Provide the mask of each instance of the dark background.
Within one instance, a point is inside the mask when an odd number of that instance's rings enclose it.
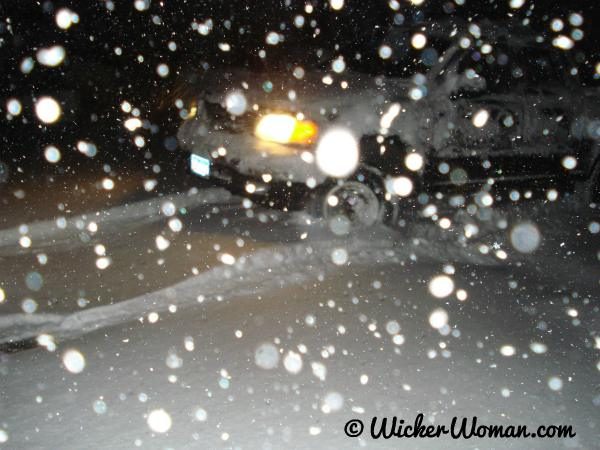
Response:
[[[448,22],[488,20],[514,26],[528,18],[532,30],[551,39],[550,20],[560,17],[565,23],[565,31],[569,33],[568,15],[574,11],[583,15],[585,36],[572,51],[584,83],[595,84],[594,67],[600,59],[596,43],[600,33],[593,25],[599,5],[591,1],[528,1],[518,10],[510,9],[508,0],[467,1],[462,6],[450,1],[425,0],[419,7],[402,0],[399,11],[393,11],[384,0],[347,0],[342,11],[331,11],[327,2],[312,0],[313,14],[304,13],[305,1],[191,1],[161,2],[153,0],[148,10],[142,12],[135,10],[133,1],[115,1],[112,12],[104,0],[42,2],[10,0],[0,2],[0,66],[3,72],[0,87],[0,106],[5,117],[5,99],[17,97],[23,105],[23,114],[9,121],[4,117],[0,120],[0,158],[18,177],[36,176],[39,171],[74,172],[89,167],[98,168],[106,163],[150,169],[154,163],[167,168],[179,160],[179,152],[170,145],[180,120],[173,102],[186,88],[184,77],[191,72],[217,71],[226,66],[241,66],[255,70],[288,70],[297,64],[307,68],[328,68],[334,57],[342,54],[351,69],[375,73],[394,73],[404,66],[418,64],[421,53],[410,49],[407,40],[417,27],[426,26],[426,34],[449,35]],[[37,63],[30,74],[25,75],[19,70],[20,62],[27,56],[35,57],[36,49],[61,44],[67,51],[66,61],[57,68],[46,68]],[[142,118],[157,126],[143,131],[148,143],[143,150],[132,145],[132,135],[121,124],[127,115],[119,109],[123,100],[140,109]],[[50,126],[41,125],[33,113],[33,99],[46,93],[60,100],[63,108],[62,120]],[[55,25],[55,14],[61,7],[68,7],[79,14],[80,22],[63,31]],[[383,62],[376,54],[391,27],[395,27],[394,58]],[[63,159],[57,166],[46,163],[41,152],[50,143],[62,149]],[[74,150],[78,140],[91,140],[98,148],[98,154],[93,160]],[[215,25],[209,36],[203,36],[191,28],[192,21],[200,23],[210,18]],[[278,31],[285,36],[285,41],[276,46],[265,45],[265,36],[270,31]],[[166,79],[155,74],[158,63],[167,63],[171,72]],[[305,25],[300,30],[292,24],[297,13],[305,16]],[[223,52],[217,47],[220,42],[230,43],[231,52]],[[178,44],[174,53],[166,47],[171,40]],[[259,49],[265,49],[268,55],[262,60],[258,55]],[[122,49],[122,55],[115,54],[116,46]],[[429,42],[435,46],[436,40],[432,35]],[[141,54],[144,62],[136,61]]]

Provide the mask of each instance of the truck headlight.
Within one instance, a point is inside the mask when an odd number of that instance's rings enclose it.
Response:
[[[255,136],[263,140],[283,144],[293,144],[308,145],[314,142],[318,134],[318,127],[314,122],[306,120],[299,120],[291,115],[285,114],[269,114],[262,117],[257,124],[255,131]]]

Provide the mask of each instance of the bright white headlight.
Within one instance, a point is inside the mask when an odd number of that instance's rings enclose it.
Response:
[[[317,165],[322,172],[332,177],[341,178],[348,176],[354,172],[359,162],[359,148],[358,141],[349,130],[341,128],[336,128],[326,132],[318,143],[315,156]]]
[[[255,128],[255,136],[265,141],[288,144],[310,145],[316,140],[318,133],[318,128],[317,124],[311,121],[298,118],[288,114],[267,114],[260,119]]]

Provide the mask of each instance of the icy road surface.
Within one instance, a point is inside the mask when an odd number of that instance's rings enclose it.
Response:
[[[334,237],[322,223],[308,224],[306,216],[247,209],[218,197],[212,205],[200,202],[184,213],[173,213],[170,202],[179,209],[181,198],[156,200],[154,213],[142,221],[134,214],[106,224],[82,242],[80,234],[61,235],[54,246],[42,238],[54,225],[40,226],[40,247],[5,252],[3,264],[24,265],[43,250],[49,261],[88,252],[90,258],[77,261],[83,272],[99,272],[97,286],[91,277],[86,297],[101,296],[97,302],[85,305],[69,302],[74,286],[52,282],[59,269],[42,274],[53,296],[68,303],[40,301],[36,313],[8,309],[0,319],[0,339],[3,343],[40,336],[44,347],[0,355],[0,426],[7,439],[2,448],[52,448],[70,449],[93,448],[421,448],[596,448],[600,438],[598,411],[600,407],[598,335],[597,260],[577,247],[563,245],[559,226],[538,226],[542,241],[538,252],[524,258],[506,244],[506,232],[486,235],[491,250],[482,255],[480,242],[462,248],[432,224],[394,231],[380,228],[346,237]],[[563,440],[374,440],[367,435],[352,439],[344,435],[344,423],[358,417],[368,426],[371,416],[400,416],[410,423],[421,412],[428,423],[449,424],[452,416],[477,416],[481,423],[497,425],[573,425],[577,437]],[[123,286],[141,272],[145,281],[131,288],[132,296],[104,295],[112,283]],[[95,251],[100,241],[113,262],[105,270],[94,267],[103,252]],[[184,231],[169,234],[167,223],[177,216]],[[530,208],[527,223],[543,220]],[[572,232],[585,236],[585,221]],[[64,279],[78,278],[65,268]],[[144,283],[152,276],[160,284]]]

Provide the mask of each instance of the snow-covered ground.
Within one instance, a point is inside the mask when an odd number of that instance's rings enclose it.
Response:
[[[54,251],[60,248],[71,249],[75,246],[90,242],[96,233],[114,233],[127,231],[133,227],[137,227],[160,220],[162,205],[172,204],[176,211],[182,208],[189,209],[205,204],[218,204],[225,203],[231,198],[231,194],[225,190],[216,188],[182,194],[151,198],[147,200],[130,203],[104,210],[94,211],[74,216],[62,215],[51,220],[42,220],[7,229],[0,230],[0,256],[6,256],[50,248]]]
[[[598,411],[600,407],[598,335],[597,260],[587,219],[565,232],[531,208],[508,216],[507,226],[485,236],[489,250],[481,242],[465,245],[435,225],[422,224],[397,230],[381,228],[335,237],[326,226],[305,216],[240,209],[222,210],[210,219],[210,204],[180,216],[188,236],[209,235],[220,247],[191,247],[205,259],[217,259],[204,270],[166,287],[121,301],[67,311],[11,314],[0,317],[1,342],[38,337],[39,348],[0,356],[0,425],[3,448],[176,448],[441,448],[599,448]],[[572,425],[578,436],[571,439],[484,440],[410,439],[373,440],[367,435],[371,417],[399,416],[409,423],[421,412],[428,423],[449,425],[452,416],[478,417],[479,422],[492,425]],[[536,223],[541,242],[536,253],[527,256],[511,248],[510,230],[520,223]],[[349,438],[343,433],[346,421],[362,419],[366,428],[362,438]],[[163,200],[155,205],[157,220],[165,223],[173,218]],[[253,244],[225,252],[227,242],[242,239]],[[131,258],[157,259],[143,250]],[[570,232],[584,241],[583,245],[570,238]],[[524,245],[513,236],[513,247]],[[530,239],[532,229],[520,229]],[[65,250],[65,238],[56,256]],[[51,246],[44,249],[53,260]],[[93,238],[83,246],[97,245]],[[101,240],[109,243],[110,231]],[[559,217],[560,205],[551,217]],[[555,269],[561,263],[560,277]]]

